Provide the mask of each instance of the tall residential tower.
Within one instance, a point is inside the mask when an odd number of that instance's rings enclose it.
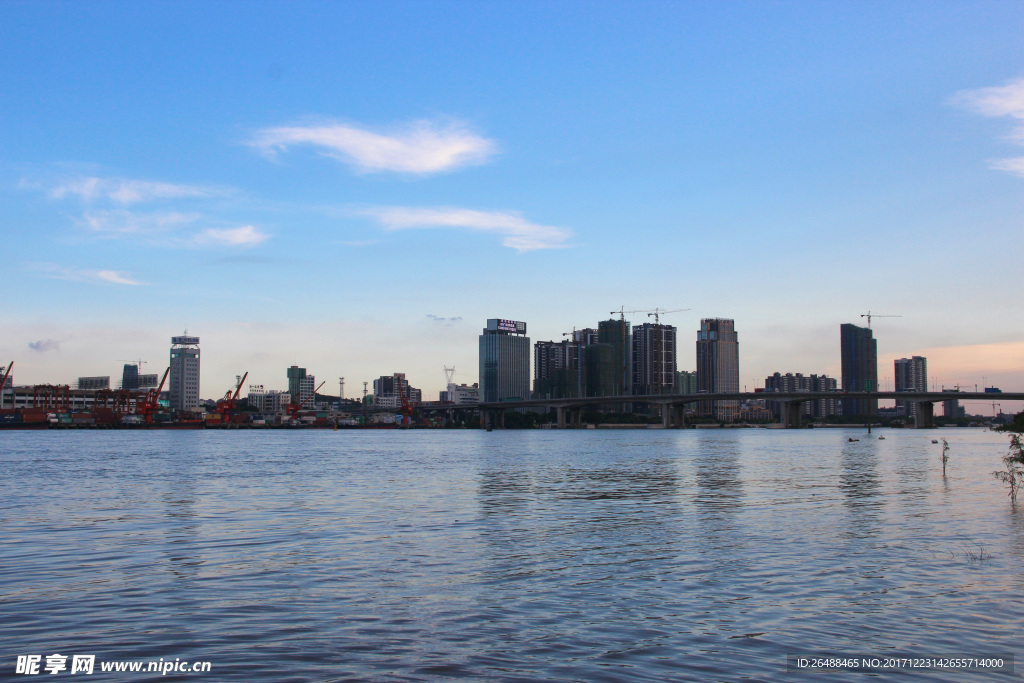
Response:
[[[841,376],[843,390],[847,392],[877,392],[877,343],[870,328],[864,328],[851,324],[841,324]],[[878,399],[842,399],[842,413],[844,417],[867,416],[877,414]]]
[[[696,347],[698,393],[726,393],[739,392],[740,386],[738,360],[738,338],[733,319],[715,318],[702,320]],[[739,401],[702,401],[697,409],[699,413],[724,421],[738,418]]]
[[[927,360],[920,356],[914,356],[910,358],[895,359],[894,364],[895,392],[927,392]],[[919,404],[917,402],[896,400],[897,415],[912,417],[917,421]]]
[[[199,405],[200,362],[199,338],[190,336],[176,336],[171,338],[169,385],[169,403],[171,408],[177,410],[197,410]]]

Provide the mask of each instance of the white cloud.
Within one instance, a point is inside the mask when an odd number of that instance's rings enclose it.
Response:
[[[564,243],[573,233],[568,229],[531,223],[515,212],[489,212],[450,207],[428,208],[383,207],[365,210],[364,214],[372,217],[388,230],[435,228],[463,228],[476,231],[503,235],[502,244],[521,252],[534,250],[565,247]]]
[[[956,105],[988,117],[1010,117],[1024,122],[1024,78],[1009,81],[1007,85],[962,91],[953,96],[952,102]],[[1024,157],[990,160],[989,167],[998,170],[1002,170],[1024,177]],[[1017,144],[1024,144],[1024,125],[1018,123],[1006,138]]]
[[[953,98],[954,103],[965,108],[985,116],[994,117],[1008,116],[1019,119],[1024,119],[1024,78],[1009,81],[1005,86],[989,87],[973,90],[966,90],[958,92]]]
[[[1024,177],[1024,157],[1010,158],[989,161],[989,167],[998,170],[1006,171],[1022,177]]]
[[[232,246],[241,246],[245,247],[254,246],[266,240],[270,236],[260,232],[251,225],[234,228],[216,229],[208,229],[199,234],[196,238],[197,244],[218,244]]]
[[[48,338],[28,343],[29,347],[38,352],[45,352],[53,350],[59,350],[60,341]]]
[[[34,264],[34,269],[42,272],[51,278],[79,282],[87,282],[138,286],[144,284],[119,271],[103,269],[83,269],[75,267],[64,267],[53,264]]]
[[[60,199],[71,194],[86,202],[91,202],[103,199],[124,205],[163,199],[200,198],[216,196],[226,194],[223,189],[174,184],[154,181],[132,180],[113,178],[86,177],[68,181],[51,189],[50,196],[55,199]]]
[[[83,220],[86,226],[94,232],[111,236],[135,234],[152,234],[164,232],[180,226],[195,222],[201,218],[198,214],[189,214],[174,212],[142,212],[123,210],[112,210],[108,211],[88,211],[83,216]]]
[[[444,126],[428,121],[418,121],[401,129],[386,134],[374,132],[339,123],[316,125],[267,128],[259,131],[249,144],[271,155],[297,145],[312,145],[325,155],[354,166],[363,172],[389,171],[414,174],[436,173],[471,164],[481,163],[494,154],[496,149],[494,142],[470,132],[462,125],[455,123]]]

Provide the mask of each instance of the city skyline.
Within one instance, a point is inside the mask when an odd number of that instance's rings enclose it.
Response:
[[[0,7],[0,49],[8,77],[0,97],[0,181],[6,277],[0,362],[15,361],[16,382],[71,383],[78,377],[118,376],[125,358],[147,360],[143,373],[164,372],[168,337],[188,333],[202,338],[201,398],[221,397],[244,371],[254,383],[284,389],[284,368],[301,365],[336,391],[339,375],[359,394],[362,382],[401,371],[429,397],[445,388],[444,366],[457,368],[456,383],[478,382],[476,337],[484,320],[497,316],[529,322],[532,340],[559,340],[574,327],[593,327],[615,310],[691,309],[662,319],[679,330],[679,370],[695,371],[692,351],[701,318],[730,317],[743,332],[740,384],[755,387],[775,371],[840,376],[839,324],[863,325],[868,310],[903,316],[874,321],[881,389],[898,358],[925,357],[935,383],[1024,388],[1024,307],[1010,292],[1024,255],[1024,166],[1018,145],[1024,112],[1024,6],[1015,3],[849,4],[622,3],[408,3],[155,5],[7,3]]]

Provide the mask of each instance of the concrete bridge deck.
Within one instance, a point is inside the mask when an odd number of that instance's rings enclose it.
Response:
[[[683,426],[683,411],[686,405],[706,401],[739,401],[762,400],[783,403],[783,424],[787,427],[799,427],[801,422],[800,406],[803,402],[817,400],[898,400],[919,404],[919,428],[934,427],[934,404],[945,400],[972,401],[1024,401],[1024,392],[989,393],[985,392],[840,392],[748,392],[646,395],[536,399],[443,406],[446,410],[480,410],[487,425],[497,426],[503,411],[518,408],[555,408],[557,415],[557,427],[564,428],[568,422],[578,425],[582,409],[592,406],[633,403],[655,404],[661,406],[663,427]]]

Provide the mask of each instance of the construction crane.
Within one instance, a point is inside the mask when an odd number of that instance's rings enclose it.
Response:
[[[153,419],[152,415],[156,412],[159,406],[159,397],[168,376],[170,368],[168,366],[157,388],[148,390],[145,398],[136,406],[136,412],[142,415],[146,423],[152,423]]]
[[[243,376],[236,376],[236,384],[234,392],[230,391],[226,392],[225,397],[217,402],[214,412],[220,414],[221,418],[221,423],[226,423],[230,420],[230,415],[235,409],[236,402],[241,388],[249,372],[245,372]]]
[[[656,393],[660,394],[666,393],[663,388],[666,384],[664,382],[664,371],[665,367],[663,341],[663,332],[660,328],[660,315],[692,310],[688,308],[682,309],[666,310],[657,308],[647,314],[649,318],[652,314],[655,318],[655,353],[657,372],[657,388]],[[669,386],[674,384],[675,377],[672,382]]]
[[[3,408],[3,390],[9,377],[10,377],[14,363],[13,360],[7,368],[3,375],[0,379],[0,408]]]
[[[653,315],[655,318],[655,323],[656,325],[660,324],[660,315],[686,311],[690,311],[690,308],[681,309],[667,310],[657,308],[647,313],[648,317]]]
[[[314,397],[319,390],[323,387],[326,382],[321,382],[319,386],[299,404],[291,403],[286,407],[292,419],[296,419],[300,410],[310,399]]]
[[[860,317],[866,317],[868,322],[869,329],[871,329],[871,322],[872,318],[877,317],[902,317],[902,315],[876,314],[873,314],[870,310],[865,314],[861,314]]]
[[[394,380],[401,404],[400,411],[402,418],[402,424],[407,427],[410,424],[413,411],[412,405],[406,396],[402,388],[400,379],[396,376]]]

